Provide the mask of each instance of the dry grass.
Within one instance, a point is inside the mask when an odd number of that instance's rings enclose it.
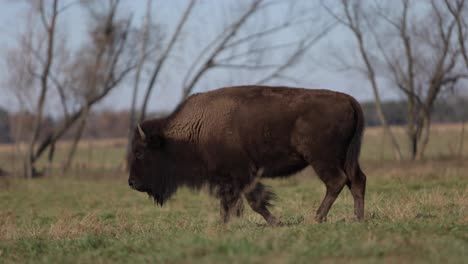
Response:
[[[244,216],[225,226],[219,223],[218,202],[205,192],[195,193],[183,188],[164,208],[158,208],[142,194],[130,190],[126,185],[124,176],[97,180],[72,178],[50,178],[33,181],[13,180],[0,190],[0,246],[6,262],[90,262],[97,263],[120,262],[199,262],[216,263],[223,261],[238,263],[274,261],[296,263],[318,260],[326,262],[433,262],[437,263],[444,259],[449,262],[459,262],[467,257],[465,250],[468,245],[468,179],[466,175],[468,163],[460,164],[458,170],[451,169],[452,164],[447,161],[429,165],[431,169],[419,171],[429,164],[407,164],[395,166],[390,170],[367,167],[368,184],[365,223],[355,223],[352,214],[353,200],[348,190],[343,191],[331,211],[327,223],[317,224],[311,220],[324,192],[323,186],[308,169],[293,178],[266,181],[280,197],[272,211],[286,224],[282,227],[272,228],[266,226],[262,218],[247,208]]]
[[[353,200],[348,190],[344,190],[331,210],[327,224],[317,224],[311,220],[324,194],[324,188],[310,168],[292,178],[266,181],[279,196],[273,211],[285,225],[274,228],[266,226],[263,219],[246,206],[244,217],[234,220],[227,226],[220,224],[218,202],[205,192],[193,192],[183,188],[164,208],[158,208],[143,194],[132,191],[126,186],[126,175],[115,170],[123,152],[123,146],[120,141],[95,142],[93,165],[88,169],[65,176],[57,173],[50,177],[29,181],[18,178],[0,179],[0,263],[129,263],[187,263],[191,262],[214,263],[302,263],[316,261],[327,263],[392,263],[399,262],[422,263],[463,263],[468,257],[468,160],[464,159],[452,159],[439,153],[450,153],[446,143],[453,139],[452,128],[444,128],[434,137],[428,161],[395,163],[389,158],[381,159],[379,145],[371,145],[382,140],[372,130],[367,132],[363,154],[363,167],[368,177],[365,221],[357,224],[352,217]],[[79,160],[86,160],[89,153],[85,145],[80,147]],[[110,170],[96,163],[108,162]]]

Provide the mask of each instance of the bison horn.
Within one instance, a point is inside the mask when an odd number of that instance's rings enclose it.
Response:
[[[146,138],[146,136],[139,123],[137,126],[137,127],[140,135],[143,140],[147,139]]]

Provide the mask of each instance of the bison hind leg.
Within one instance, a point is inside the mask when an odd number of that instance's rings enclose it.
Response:
[[[324,198],[321,204],[318,209],[315,217],[316,221],[320,223],[326,221],[328,213],[331,207],[342,190],[348,181],[348,179],[344,171],[337,166],[332,166],[327,162],[313,162],[312,165],[318,176],[324,183],[326,187],[326,193]]]
[[[270,202],[276,198],[275,194],[266,186],[261,183],[257,182],[253,188],[244,194],[245,197],[252,210],[263,216],[262,217],[266,220],[269,225],[275,225],[279,224],[278,219],[269,212],[268,207],[272,205]]]
[[[364,217],[364,203],[366,184],[366,176],[358,166],[355,173],[354,177],[349,177],[349,179],[347,183],[347,185],[350,190],[354,200],[354,211],[356,218],[358,221],[362,221]]]

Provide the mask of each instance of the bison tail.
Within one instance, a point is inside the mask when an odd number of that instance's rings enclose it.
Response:
[[[361,147],[362,139],[364,128],[364,115],[361,107],[355,99],[351,97],[351,104],[354,111],[355,129],[348,146],[344,168],[346,174],[348,178],[352,181],[359,175],[358,171],[360,170],[359,165],[359,158]]]

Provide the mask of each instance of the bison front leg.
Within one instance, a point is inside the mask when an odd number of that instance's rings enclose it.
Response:
[[[253,210],[263,216],[267,223],[271,225],[278,225],[279,223],[278,219],[270,213],[267,207],[271,205],[271,201],[276,196],[264,185],[260,183],[256,183],[255,187],[250,191],[245,193],[244,195],[252,209]]]
[[[221,208],[220,209],[221,219],[224,223],[228,223],[231,217],[234,213],[239,217],[242,213],[243,209],[243,205],[240,192],[231,188],[225,187],[220,189],[220,204]]]
[[[239,194],[238,197],[222,197],[221,200],[221,209],[220,213],[221,215],[221,219],[224,224],[228,223],[230,219],[234,212],[236,216],[240,216],[242,212],[242,201]]]

